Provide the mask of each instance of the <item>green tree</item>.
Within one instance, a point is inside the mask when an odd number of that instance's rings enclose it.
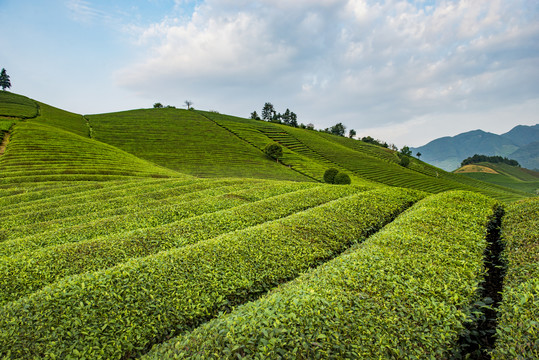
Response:
[[[341,123],[338,123],[330,128],[329,131],[331,134],[339,136],[344,136],[345,134],[346,127]]]
[[[256,111],[255,110],[252,114],[251,112],[250,118],[254,120],[260,120],[260,118]]]
[[[276,113],[274,107],[270,102],[266,102],[262,110],[262,119],[266,121],[271,121]]]
[[[401,148],[400,153],[406,156],[411,156],[412,154],[412,152],[409,147],[405,145]]]
[[[410,159],[408,155],[402,154],[404,153],[399,152],[398,155],[400,160],[399,164],[404,167],[408,167],[409,163],[410,163]]]
[[[334,182],[334,184],[341,184],[339,185],[351,184],[351,180],[349,176],[345,173],[339,172],[339,173],[335,175]]]
[[[163,105],[159,102],[158,102],[154,104],[153,107],[154,108],[163,108]]]
[[[290,124],[291,118],[291,113],[289,109],[287,108],[286,110],[281,116],[283,123],[287,125],[292,125]]]
[[[2,87],[2,90],[5,91],[6,89],[7,88],[11,88],[11,85],[10,78],[5,69],[3,67],[0,73],[0,87]]]
[[[327,169],[324,174],[323,177],[325,183],[333,184],[335,176],[338,174],[338,170],[333,168],[329,168],[331,169]]]
[[[276,159],[277,163],[280,156],[281,158],[283,153],[282,147],[279,144],[275,143],[270,143],[265,146],[264,151],[268,157],[275,159]]]
[[[291,112],[290,115],[290,126],[297,127],[298,127],[297,115],[293,112]]]
[[[421,152],[417,152],[416,155],[419,160],[422,154],[421,153]]]
[[[354,129],[350,129],[349,132],[349,138],[354,138],[352,137],[356,136],[357,133],[356,132]]]

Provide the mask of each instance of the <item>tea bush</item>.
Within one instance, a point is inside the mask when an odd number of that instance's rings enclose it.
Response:
[[[432,196],[415,205],[378,233],[345,254],[277,289],[257,301],[249,303],[194,330],[155,348],[145,359],[185,358],[212,359],[252,358],[257,359],[429,359],[447,358],[456,344],[467,317],[467,310],[477,297],[484,271],[483,254],[487,244],[485,237],[487,224],[495,203],[485,196],[464,192],[451,192]]]
[[[512,204],[507,208],[506,213],[502,220],[502,240],[505,245],[503,256],[506,262],[507,270],[502,294],[503,299],[499,309],[499,318],[497,330],[497,339],[492,355],[492,359],[539,359],[539,323],[538,319],[539,309],[539,198],[535,197]]]
[[[24,298],[6,304],[0,308],[0,355],[9,358],[93,358],[120,359],[143,351],[152,344],[189,329],[233,306],[249,300],[346,249],[349,244],[363,240],[425,194],[401,189],[372,190],[337,200],[282,219],[176,249],[143,258],[134,259],[124,264],[106,270],[66,278]]]
[[[8,258],[0,258],[0,304],[34,292],[46,285],[67,276],[107,268],[129,260],[130,258],[150,255],[158,252],[212,238],[222,234],[278,219],[339,198],[360,192],[361,188],[340,188],[336,191],[332,187],[320,186],[315,188],[295,191],[279,195],[275,193],[277,189],[255,188],[261,200],[244,204],[220,211],[210,212],[158,227],[120,233],[94,239],[31,251],[27,251]],[[288,189],[284,184],[279,186],[280,191],[284,192]]]

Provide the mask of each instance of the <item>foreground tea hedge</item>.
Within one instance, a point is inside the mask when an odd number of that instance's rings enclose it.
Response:
[[[107,270],[67,278],[29,296],[7,304],[0,309],[0,356],[11,358],[66,358],[119,359],[143,351],[153,343],[187,330],[235,304],[242,303],[293,277],[342,251],[352,242],[359,241],[374,232],[424,195],[417,192],[400,189],[370,191],[333,201],[327,204],[272,222],[148,257],[134,260]]]
[[[283,185],[276,187],[255,187],[251,193],[239,191],[229,198],[244,196],[264,198],[252,203],[248,203],[228,209],[187,218],[181,221],[154,228],[125,232],[109,236],[21,253],[11,257],[0,258],[0,304],[34,292],[46,285],[66,276],[108,268],[136,257],[147,256],[158,252],[212,238],[222,234],[288,216],[294,213],[361,191],[360,187],[341,187],[336,189],[329,186],[320,186],[315,188],[296,191],[279,195],[277,191],[281,192],[290,191],[296,183],[290,183],[288,187]],[[222,198],[223,206],[227,204]],[[208,202],[208,198],[202,200]]]
[[[356,248],[256,301],[243,306],[169,342],[155,348],[145,359],[181,358],[212,359],[254,358],[259,359],[423,359],[448,358],[456,344],[464,325],[469,307],[478,296],[478,288],[483,279],[483,254],[487,245],[485,238],[487,224],[493,212],[494,201],[481,195],[463,192],[451,192],[429,197],[417,204],[381,231]]]
[[[241,181],[234,185],[226,186],[217,186],[205,190],[195,191],[173,198],[160,201],[161,206],[151,206],[147,204],[146,211],[141,205],[128,206],[123,215],[108,216],[80,224],[85,218],[79,216],[75,218],[76,225],[57,228],[49,231],[7,241],[0,242],[0,256],[12,256],[20,252],[38,249],[70,242],[76,242],[125,231],[158,226],[201,214],[222,210],[267,197],[272,195],[276,195],[307,187],[302,183],[287,182],[289,183],[271,182],[254,184],[247,181]],[[113,212],[121,212],[116,209],[112,209]],[[90,220],[93,216],[86,216]]]
[[[539,310],[539,198],[536,197],[515,203],[509,206],[502,221],[502,240],[505,245],[504,256],[507,266],[507,271],[503,289],[503,299],[499,309],[500,316],[497,329],[497,340],[492,355],[492,359],[539,359],[539,322],[538,318]]]

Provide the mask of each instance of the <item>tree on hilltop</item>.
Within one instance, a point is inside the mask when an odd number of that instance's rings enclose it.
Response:
[[[154,104],[153,107],[154,108],[163,108],[163,105],[159,102],[158,102]]]
[[[190,110],[192,105],[193,105],[193,102],[191,100],[187,100],[184,102],[187,107],[188,110]]]
[[[274,117],[277,114],[272,103],[266,102],[262,110],[262,119],[267,121],[271,121]]]
[[[1,72],[0,73],[0,87],[2,87],[2,89],[4,92],[6,88],[11,88],[11,84],[9,75],[7,75],[5,68],[2,68]]]
[[[338,123],[330,128],[329,131],[331,134],[339,136],[343,136],[345,135],[346,125],[345,127],[342,123]]]
[[[349,138],[354,138],[356,135],[357,134],[355,130],[354,129],[350,129],[349,132]]]

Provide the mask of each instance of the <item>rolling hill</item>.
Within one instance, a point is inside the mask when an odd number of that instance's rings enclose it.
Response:
[[[497,164],[485,162],[471,165],[466,165],[454,171],[456,173],[464,175],[474,179],[514,189],[520,191],[524,191],[535,195],[539,194],[539,172],[523,168],[500,163]]]
[[[0,157],[0,359],[259,358],[444,358],[492,353],[500,360],[516,352],[527,359],[539,354],[535,314],[539,309],[536,293],[537,226],[539,201],[523,186],[510,188],[447,172],[412,157],[408,167],[401,167],[396,152],[359,141],[319,132],[199,110],[143,109],[92,115],[75,114],[13,93],[0,92],[0,124],[5,152]],[[480,304],[492,298],[504,322],[497,336],[482,336],[497,326],[478,319],[493,317]],[[330,167],[351,175],[352,185],[323,184],[323,173]],[[283,146],[283,156],[277,161],[268,158],[262,149],[270,142]],[[514,181],[531,182],[534,175],[498,168]],[[504,289],[496,275],[503,258],[510,278]],[[497,247],[500,243],[509,244],[507,251]],[[532,346],[522,348],[517,338]]]

